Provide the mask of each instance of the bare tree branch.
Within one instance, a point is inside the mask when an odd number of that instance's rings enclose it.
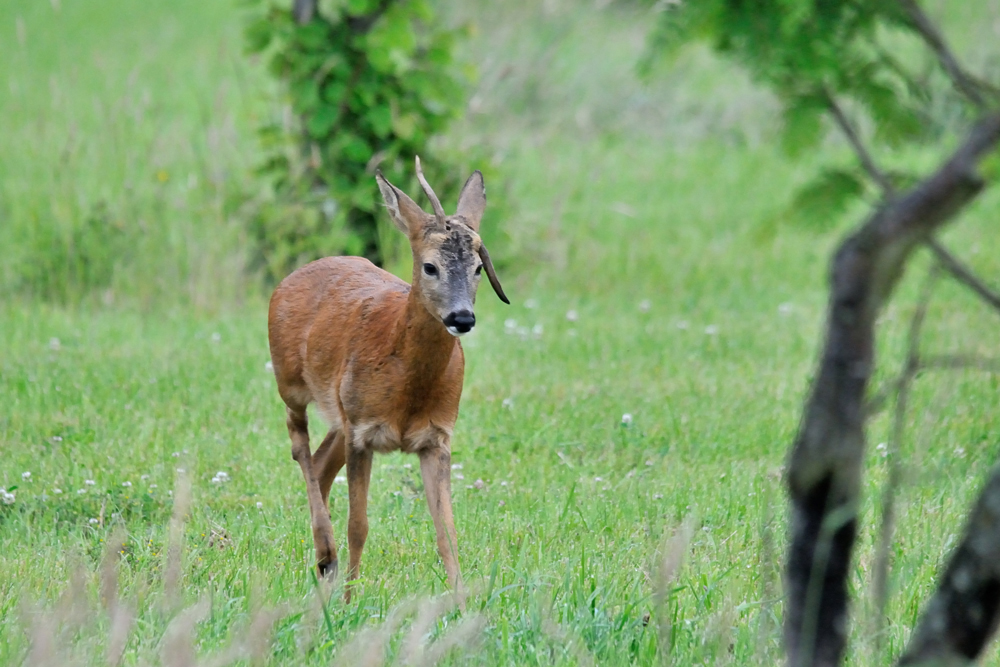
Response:
[[[901,5],[906,13],[913,27],[932,51],[957,90],[982,111],[987,107],[987,101],[982,92],[984,88],[989,88],[983,82],[979,81],[963,69],[935,25],[923,11],[916,0],[900,0]]]
[[[978,657],[1000,621],[1000,468],[996,468],[980,497],[967,525],[964,538],[952,557],[936,592],[925,610],[898,665],[965,665]]]
[[[317,7],[317,0],[294,0],[292,13],[295,20],[298,24],[306,24],[311,22],[316,13]]]
[[[824,91],[827,106],[834,119],[848,140],[865,170],[881,189],[884,197],[889,198],[894,192],[894,188],[888,177],[877,165],[848,118],[836,100],[828,91]]]
[[[957,280],[968,287],[994,309],[1000,312],[1000,296],[983,283],[975,274],[952,255],[935,239],[930,239],[927,244],[943,267]]]
[[[787,478],[792,504],[791,539],[786,573],[787,591],[785,637],[791,667],[838,665],[841,659],[847,631],[847,581],[856,529],[856,517],[864,446],[865,395],[874,361],[874,323],[880,309],[900,277],[911,251],[973,200],[984,186],[974,169],[980,157],[1000,141],[1000,112],[977,123],[969,137],[938,171],[909,192],[886,203],[838,248],[831,266],[831,292],[824,352],[789,459]]]
[[[934,264],[929,271],[909,327],[906,359],[898,378],[894,420],[886,454],[890,471],[882,492],[882,518],[873,577],[873,595],[875,611],[874,634],[876,645],[876,656],[881,654],[885,614],[888,598],[889,554],[895,525],[895,499],[902,475],[902,470],[899,456],[905,428],[905,419],[911,385],[921,367],[920,354],[920,338],[933,290],[939,275],[940,267]]]

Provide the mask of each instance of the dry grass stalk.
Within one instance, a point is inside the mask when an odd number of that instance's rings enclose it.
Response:
[[[661,552],[662,556],[656,568],[653,595],[654,611],[657,617],[657,624],[660,648],[668,645],[671,630],[671,626],[668,605],[672,585],[676,580],[690,545],[694,530],[694,520],[689,515],[665,542]]]
[[[168,611],[178,608],[180,601],[180,585],[183,563],[184,530],[191,499],[191,484],[189,478],[183,473],[178,473],[173,496],[174,502],[172,517],[169,524],[168,545],[164,575],[165,606]]]

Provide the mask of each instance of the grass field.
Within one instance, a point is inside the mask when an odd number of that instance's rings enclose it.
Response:
[[[389,660],[409,654],[407,632],[459,643],[445,663],[491,665],[774,664],[780,659],[781,569],[786,522],[781,470],[814,362],[824,314],[826,257],[861,210],[818,231],[773,225],[790,191],[817,163],[788,161],[767,141],[769,100],[701,53],[681,63],[672,91],[642,88],[629,69],[642,46],[643,16],[625,9],[574,12],[547,2],[531,29],[560,41],[538,74],[501,47],[529,38],[511,29],[490,32],[469,51],[484,62],[483,110],[460,123],[453,141],[486,141],[500,153],[516,218],[506,221],[513,255],[502,278],[513,305],[505,306],[483,289],[475,334],[463,339],[468,363],[461,417],[455,431],[453,480],[460,563],[472,593],[466,612],[421,610],[388,641]],[[253,124],[271,109],[265,76],[240,55],[240,11],[226,3],[185,3],[133,12],[117,1],[99,11],[67,1],[0,7],[0,40],[20,45],[4,52],[0,100],[0,235],[3,284],[12,291],[28,270],[57,271],[74,265],[63,257],[37,268],[49,239],[24,240],[41,228],[71,233],[83,210],[104,201],[129,250],[94,275],[97,296],[75,295],[54,278],[49,300],[12,296],[0,304],[0,484],[17,498],[0,509],[0,664],[21,664],[41,629],[58,625],[42,612],[65,610],[74,572],[82,576],[82,618],[68,617],[54,643],[70,648],[81,664],[103,664],[111,623],[101,604],[101,558],[124,529],[118,577],[122,598],[138,612],[123,655],[126,665],[157,664],[178,628],[165,577],[174,488],[179,476],[190,481],[192,498],[184,535],[180,606],[207,604],[194,632],[199,656],[218,655],[262,607],[278,609],[264,664],[328,664],[349,654],[351,641],[389,622],[400,605],[446,592],[415,457],[393,455],[376,458],[369,511],[371,526],[358,593],[350,605],[315,583],[304,485],[290,448],[273,376],[267,371],[266,298],[243,273],[240,219],[227,194],[245,187],[256,151]],[[916,384],[903,460],[885,652],[898,655],[970,504],[1000,450],[997,377],[971,372],[920,376]],[[873,421],[857,568],[852,664],[888,663],[875,649],[867,590],[887,459],[875,445],[888,439],[885,415]],[[945,280],[936,291],[924,343],[929,351],[996,354],[996,322],[972,298]],[[1000,276],[1000,243],[991,226],[1000,209],[1000,193],[988,192],[945,240],[985,276]],[[899,365],[909,313],[929,261],[919,256],[882,322],[882,379]],[[331,497],[338,547],[346,548],[346,484],[335,484]],[[594,26],[609,30],[619,48],[588,56]],[[996,16],[996,2],[958,16],[984,33],[982,16]],[[845,150],[832,142],[816,160],[847,160]],[[525,107],[507,116],[488,90]],[[679,553],[684,562],[665,582],[661,564]],[[477,642],[452,634],[480,622]],[[574,53],[600,85],[571,68]],[[891,158],[934,164],[932,154]]]

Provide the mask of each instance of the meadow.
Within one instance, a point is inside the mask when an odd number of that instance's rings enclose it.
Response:
[[[0,7],[0,482],[15,499],[0,506],[0,664],[21,664],[46,626],[79,664],[105,664],[112,623],[102,605],[102,558],[117,553],[119,595],[137,611],[122,664],[169,664],[177,608],[203,604],[194,633],[197,655],[221,658],[232,638],[243,638],[260,608],[277,610],[261,663],[318,665],[346,659],[354,641],[385,643],[388,660],[431,661],[433,649],[416,656],[408,638],[457,643],[442,663],[483,665],[774,664],[780,660],[781,574],[787,519],[781,472],[821,341],[828,255],[865,209],[806,227],[781,222],[791,190],[825,162],[852,159],[845,147],[832,138],[818,155],[791,161],[773,144],[775,103],[731,67],[696,49],[646,86],[635,76],[649,11],[625,3],[437,4],[448,20],[477,24],[465,55],[480,64],[481,80],[468,113],[442,141],[487,145],[508,179],[489,195],[510,203],[500,274],[512,306],[480,292],[475,333],[465,338],[466,384],[453,446],[453,485],[460,563],[471,593],[465,614],[426,603],[398,628],[394,609],[447,594],[415,456],[379,456],[374,465],[362,580],[350,605],[315,579],[304,483],[291,457],[282,404],[267,368],[266,288],[243,269],[248,252],[241,198],[254,189],[255,127],[280,109],[280,93],[240,45],[247,8],[227,2],[142,6],[117,0],[94,7],[57,1]],[[868,592],[887,457],[888,416],[873,420],[856,572],[851,664],[880,664],[899,652],[1000,446],[996,375],[965,371],[921,374],[915,385],[900,461],[904,469],[891,562],[888,626],[879,646]],[[926,350],[996,355],[996,318],[956,285],[943,280],[935,292],[923,344]],[[1000,244],[993,230],[1000,194],[990,190],[943,239],[997,285]],[[946,28],[973,63],[995,63],[1000,3],[982,1],[944,15]],[[882,321],[880,383],[901,365],[906,329],[930,258],[919,255]],[[170,525],[177,485],[191,483],[179,586],[168,586]],[[338,547],[346,548],[346,484],[336,483],[330,497]],[[937,156],[929,152],[886,157],[931,168]]]

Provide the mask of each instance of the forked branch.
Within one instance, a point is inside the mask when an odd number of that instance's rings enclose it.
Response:
[[[874,326],[876,317],[901,275],[910,253],[974,199],[984,186],[974,170],[979,159],[1000,141],[1000,112],[977,123],[967,140],[938,171],[909,192],[889,200],[840,246],[833,260],[826,338],[819,372],[814,380],[790,457],[787,477],[792,503],[792,538],[787,565],[786,642],[791,667],[839,664],[844,648],[847,629],[847,581],[856,530],[856,518],[864,447],[865,395],[874,362]]]

